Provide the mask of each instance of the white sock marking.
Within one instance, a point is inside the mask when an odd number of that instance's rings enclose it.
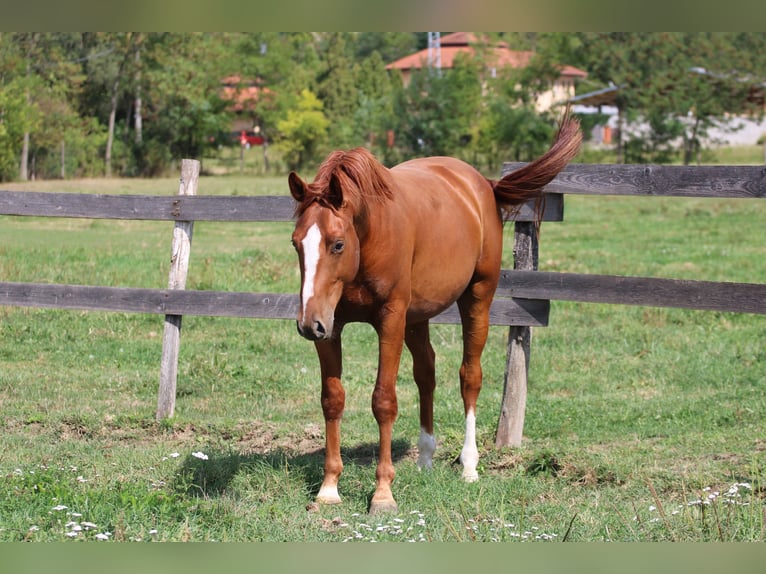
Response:
[[[421,427],[418,443],[418,448],[419,452],[417,464],[420,469],[432,469],[432,464],[433,456],[436,446],[436,442],[434,436],[428,433]]]
[[[476,441],[476,418],[473,409],[470,409],[466,415],[466,428],[464,444],[460,457],[463,467],[462,477],[468,482],[472,482],[478,480],[478,475],[477,468],[479,457]]]
[[[304,260],[304,281],[302,293],[302,315],[305,314],[307,305],[314,293],[314,282],[320,255],[320,248],[322,237],[321,232],[315,222],[309,229],[306,235],[302,241]]]
[[[322,486],[316,498],[317,502],[331,504],[339,503],[341,499],[339,495],[337,485],[332,486]]]

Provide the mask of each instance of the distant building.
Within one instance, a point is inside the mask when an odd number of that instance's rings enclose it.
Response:
[[[269,89],[264,87],[256,80],[244,80],[238,75],[232,75],[222,79],[221,98],[229,103],[228,109],[234,113],[234,119],[231,126],[231,135],[232,139],[239,142],[243,145],[261,145],[263,141],[260,125],[260,119],[257,112],[259,103],[273,95]]]
[[[528,66],[535,53],[531,51],[523,51],[511,50],[506,42],[498,42],[492,46],[487,46],[487,40],[479,38],[471,32],[456,32],[440,37],[439,55],[440,67],[444,69],[452,68],[456,58],[460,54],[476,55],[478,45],[483,50],[490,77],[494,77],[498,70],[506,67],[522,69]],[[559,103],[563,103],[575,95],[575,82],[588,76],[586,72],[569,65],[561,65],[560,75],[554,82],[550,89],[538,95],[536,105],[537,111],[544,111]],[[385,67],[389,70],[397,70],[401,72],[404,84],[408,85],[412,72],[432,65],[433,55],[429,56],[429,49],[424,49],[395,61]]]

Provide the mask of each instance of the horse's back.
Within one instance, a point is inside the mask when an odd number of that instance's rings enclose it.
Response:
[[[431,211],[431,218],[442,216],[451,219],[457,216],[461,218],[478,218],[483,226],[486,217],[492,218],[497,212],[493,192],[489,181],[476,170],[473,166],[455,158],[436,156],[437,157],[418,158],[399,164],[390,170],[397,184],[396,194],[404,196],[404,200],[414,209],[423,204],[427,205]]]

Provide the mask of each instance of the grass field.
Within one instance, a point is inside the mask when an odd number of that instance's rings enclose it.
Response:
[[[494,450],[493,442],[502,390],[506,329],[493,328],[484,358],[485,385],[479,400],[480,481],[465,485],[453,461],[462,446],[463,421],[457,381],[460,352],[459,327],[437,326],[432,337],[437,353],[436,429],[438,446],[433,472],[416,470],[417,400],[406,354],[398,383],[400,414],[395,429],[397,515],[372,518],[365,513],[373,489],[377,431],[369,406],[375,367],[375,337],[367,325],[350,325],[345,336],[347,408],[343,426],[344,473],[340,488],[343,505],[306,511],[321,482],[323,438],[318,367],[312,346],[297,335],[291,322],[188,317],[184,319],[176,416],[171,422],[154,422],[163,318],[156,316],[0,307],[0,541],[519,541],[765,541],[765,324],[763,316],[650,308],[553,302],[549,327],[534,331],[525,439],[521,448]],[[567,197],[565,222],[543,226],[539,267],[546,270],[766,283],[763,200]],[[166,286],[172,223],[0,218],[0,277],[5,280],[153,287]],[[296,292],[299,284],[288,224],[201,223],[195,225],[188,288]],[[102,193],[176,193],[178,182],[172,179],[148,181],[73,181],[2,185],[6,188]],[[287,194],[285,179],[234,175],[202,178],[199,194]],[[506,230],[506,266],[510,265],[512,233]]]

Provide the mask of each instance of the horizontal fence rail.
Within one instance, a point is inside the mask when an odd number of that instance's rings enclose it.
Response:
[[[137,220],[259,222],[292,221],[295,202],[290,196],[210,196],[203,195],[181,196],[115,195],[0,191],[0,215]],[[555,195],[546,200],[542,221],[563,221],[563,198]],[[534,221],[536,217],[534,201],[524,204],[512,220],[517,221]]]
[[[766,314],[766,285],[745,283],[699,281],[623,276],[530,271],[503,270],[497,294],[509,297],[534,297],[542,299],[679,308],[732,312]]]
[[[766,166],[687,166],[570,164],[561,171],[553,182],[545,188],[549,194],[618,195],[736,198],[766,198]],[[518,162],[510,162],[503,165],[504,175],[524,165]]]
[[[276,319],[296,319],[300,303],[298,295],[278,293],[258,293],[116,287],[0,282],[0,306],[17,306],[157,314]],[[494,300],[490,312],[490,325],[515,325],[546,326],[548,322],[549,301],[524,298],[517,300],[500,297]],[[431,321],[435,323],[460,323],[460,317],[457,308],[454,304]]]

